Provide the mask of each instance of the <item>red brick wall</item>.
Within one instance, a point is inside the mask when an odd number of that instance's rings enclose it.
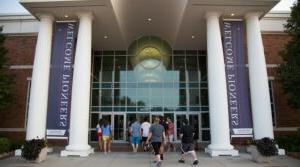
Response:
[[[296,110],[291,108],[287,105],[287,100],[286,102],[287,97],[284,93],[281,87],[281,85],[277,79],[276,70],[276,68],[269,67],[268,70],[268,74],[269,76],[273,76],[275,80],[273,81],[274,95],[275,104],[277,127],[300,127],[300,110]],[[283,62],[283,61],[280,56],[279,53],[283,48],[284,44],[288,42],[289,38],[290,39],[288,35],[284,34],[262,34],[264,46],[266,59],[267,64],[279,64]]]
[[[15,83],[13,94],[14,94],[14,104],[0,112],[0,128],[24,128],[25,122],[26,105],[28,82],[27,77],[31,77],[31,73],[32,69],[11,69],[10,71],[14,77]],[[9,65],[33,65],[33,59],[35,50],[36,40],[36,36],[7,36],[4,46],[9,50],[7,56]],[[25,132],[1,132],[1,134],[7,136],[12,137],[18,139],[24,139]]]

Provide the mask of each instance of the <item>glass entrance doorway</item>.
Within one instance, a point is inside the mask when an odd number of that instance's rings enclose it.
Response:
[[[145,118],[149,119],[150,123],[153,123],[154,116],[159,116],[165,119],[169,117],[173,122],[175,126],[175,133],[174,138],[175,142],[180,142],[179,133],[183,124],[183,119],[188,119],[189,123],[194,126],[195,132],[195,139],[199,142],[206,142],[210,140],[209,117],[208,113],[197,113],[193,112],[185,113],[155,113],[157,112],[151,113],[116,113],[109,112],[107,113],[92,113],[91,123],[90,140],[92,142],[97,141],[96,132],[95,128],[99,119],[105,119],[110,122],[112,128],[113,142],[117,143],[120,142],[122,143],[129,142],[129,128],[134,121],[137,120],[142,124]]]

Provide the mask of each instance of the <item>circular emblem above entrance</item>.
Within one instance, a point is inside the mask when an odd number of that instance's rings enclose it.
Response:
[[[145,36],[136,40],[129,46],[128,51],[128,52],[131,57],[130,56],[131,64],[134,66],[138,65],[136,64],[141,64],[144,68],[148,69],[152,69],[158,67],[161,63],[166,67],[168,66],[172,50],[170,46],[166,41],[161,39],[161,38],[153,36]],[[149,61],[144,61],[146,60],[151,60]],[[158,61],[153,61],[156,60]]]

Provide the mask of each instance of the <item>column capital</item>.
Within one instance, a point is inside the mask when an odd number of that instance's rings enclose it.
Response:
[[[211,11],[210,12],[206,12],[205,17],[207,19],[211,17],[214,17],[219,18],[221,14],[219,12]]]
[[[45,20],[43,19],[54,21],[55,20],[54,16],[50,13],[38,13],[37,16],[40,20]]]
[[[79,19],[84,18],[88,18],[92,20],[93,20],[94,16],[92,12],[79,12],[77,13],[76,13]]]
[[[247,13],[245,16],[245,19],[249,19],[255,17],[259,18],[260,17],[262,13],[260,12],[249,12],[251,13]]]

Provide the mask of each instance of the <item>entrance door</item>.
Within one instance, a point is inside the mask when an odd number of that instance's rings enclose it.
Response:
[[[199,124],[200,120],[199,118],[199,114],[190,114],[189,117],[189,121],[190,125],[191,125],[193,126],[195,131],[194,138],[194,139],[198,141],[199,139]]]
[[[181,128],[183,125],[183,120],[186,119],[187,119],[187,115],[185,114],[176,114],[176,118],[175,116],[176,120],[176,132],[175,130],[176,135],[175,133],[176,139],[174,140],[178,140],[176,141],[180,140],[179,133],[181,129]]]
[[[113,140],[116,141],[125,141],[125,118],[124,114],[114,114],[113,127]]]
[[[126,141],[130,141],[130,138],[129,129],[131,125],[134,121],[134,120],[138,120],[141,125],[145,117],[149,118],[147,119],[150,120],[150,114],[146,113],[127,113],[126,116],[126,125],[125,123],[126,129],[125,131],[126,135]]]

